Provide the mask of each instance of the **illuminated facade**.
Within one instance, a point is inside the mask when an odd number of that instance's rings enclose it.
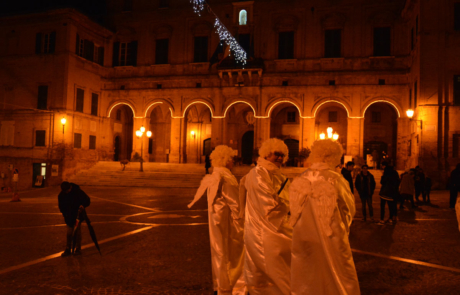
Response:
[[[279,137],[288,144],[292,158],[289,165],[296,165],[295,157],[300,148],[309,146],[328,127],[334,127],[347,154],[361,164],[374,151],[386,156],[401,170],[420,165],[436,183],[445,184],[447,172],[458,163],[460,128],[458,116],[460,98],[460,61],[456,54],[460,48],[460,22],[455,16],[459,4],[446,0],[439,4],[408,0],[383,1],[333,0],[212,2],[212,7],[250,56],[246,68],[236,65],[223,47],[219,52],[219,39],[213,28],[213,17],[205,12],[201,17],[194,14],[188,0],[158,0],[124,1],[108,1],[105,21],[101,25],[73,9],[62,9],[39,13],[0,17],[0,77],[2,84],[0,91],[1,112],[0,151],[4,172],[11,163],[19,167],[27,181],[21,186],[30,187],[45,163],[47,183],[54,184],[100,160],[120,160],[138,157],[144,139],[144,161],[183,163],[199,163],[215,145],[226,144],[238,150],[244,164],[252,162],[253,151],[268,137]],[[152,138],[137,138],[135,132],[142,126],[153,133]],[[406,115],[407,109],[414,109],[415,115],[411,120]],[[64,128],[60,121],[63,117],[67,119]]]

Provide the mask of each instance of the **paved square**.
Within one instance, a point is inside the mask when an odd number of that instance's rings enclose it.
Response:
[[[9,203],[9,195],[0,195],[0,294],[212,294],[211,268],[205,197],[190,211],[185,205],[191,201],[195,192],[194,188],[135,188],[81,187],[91,196],[91,205],[87,210],[101,245],[102,257],[93,246],[86,227],[82,227],[84,249],[82,256],[61,258],[60,253],[65,247],[65,226],[57,205],[58,188],[39,189],[21,193],[22,203]],[[351,231],[350,239],[361,288],[362,294],[460,294],[460,236],[454,210],[447,209],[449,193],[445,191],[437,191],[432,193],[432,205],[425,205],[414,211],[406,209],[399,213],[399,222],[393,226],[361,221],[361,202],[357,198],[357,212]],[[380,213],[378,196],[374,196],[374,213],[377,217]]]

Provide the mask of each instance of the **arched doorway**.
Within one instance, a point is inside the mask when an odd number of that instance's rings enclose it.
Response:
[[[112,109],[110,116],[112,131],[113,129],[113,141],[114,161],[130,160],[133,148],[133,119],[134,115],[132,110],[128,105],[120,104]]]
[[[251,131],[247,131],[242,137],[241,151],[242,161],[243,164],[248,164],[248,165],[252,164],[253,160],[254,140],[254,132],[253,130]]]
[[[149,146],[148,150],[149,154],[149,161],[154,162],[168,162],[168,158],[170,149],[171,131],[171,115],[169,110],[166,105],[161,105],[157,106],[150,112],[149,130],[152,131],[152,136],[149,141]]]
[[[315,139],[319,139],[319,134],[323,133],[327,134],[327,128],[332,127],[334,131],[338,133],[339,137],[338,142],[341,143],[346,155],[347,143],[348,115],[345,109],[340,104],[336,103],[327,103],[320,108],[317,112],[315,119]]]
[[[300,127],[300,116],[299,112],[297,108],[291,104],[284,103],[275,107],[272,111],[270,117],[270,138],[276,137],[284,141],[288,145],[289,151],[289,158],[286,164],[288,166],[296,166],[296,163],[299,151]]]
[[[250,164],[253,162],[252,155],[254,148],[254,123],[255,125],[254,113],[251,107],[245,103],[236,103],[227,110],[224,125],[223,143],[236,150],[238,150],[238,155],[241,156],[243,164]]]
[[[364,115],[364,158],[366,161],[368,153],[377,158],[378,168],[384,159],[391,164],[396,164],[397,142],[397,114],[395,110],[391,105],[382,102],[373,104],[368,107]],[[370,166],[373,163],[366,163]]]
[[[194,104],[188,108],[185,116],[184,141],[183,158],[185,163],[203,163],[205,157],[203,144],[205,139],[211,138],[212,132],[212,116],[209,108],[203,104]]]

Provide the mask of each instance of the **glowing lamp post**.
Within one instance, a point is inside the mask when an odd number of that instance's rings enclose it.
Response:
[[[145,132],[145,129],[146,130],[144,126],[141,126],[140,129],[135,132],[137,137],[140,139],[141,139],[141,150],[140,167],[140,172],[143,172],[143,137],[144,133],[146,133],[146,135],[149,139],[152,135],[152,132],[150,131]]]
[[[409,108],[406,112],[407,115],[411,120],[414,114],[414,110],[410,109]]]
[[[66,118],[64,116],[61,120],[61,122],[63,129],[63,133],[64,135],[64,131],[66,122]]]
[[[194,138],[195,140],[196,135],[195,131],[191,131],[191,135],[193,139]]]
[[[328,127],[326,131],[327,131],[327,136],[330,140],[331,139],[335,141],[338,140],[339,136],[337,132],[333,132],[333,128],[332,127]],[[320,139],[321,140],[327,139],[326,138],[326,134],[323,132],[319,135]]]

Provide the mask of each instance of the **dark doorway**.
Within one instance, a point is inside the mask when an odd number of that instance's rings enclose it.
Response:
[[[298,159],[299,153],[299,141],[294,139],[288,139],[284,140],[284,142],[287,146],[289,151],[289,158],[285,165],[293,167],[297,166]]]
[[[242,163],[245,164],[252,164],[252,158],[254,146],[254,131],[247,131],[242,137]]]
[[[211,138],[210,138],[203,140],[203,155],[205,155],[205,156],[210,154],[211,152]]]
[[[116,136],[114,140],[114,161],[119,161],[120,151],[120,137],[118,136]]]
[[[33,187],[44,187],[45,178],[46,174],[46,163],[33,163]]]

